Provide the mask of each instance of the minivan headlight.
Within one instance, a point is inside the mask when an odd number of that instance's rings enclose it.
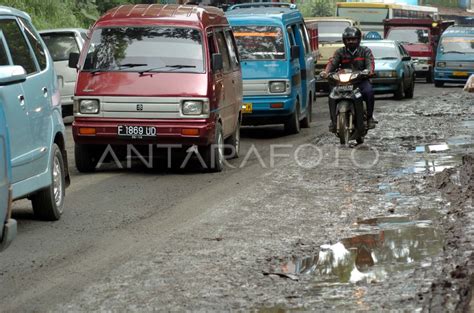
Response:
[[[282,93],[286,92],[286,81],[272,81],[271,83],[270,81],[269,88],[271,93]]]
[[[80,100],[79,111],[80,113],[85,114],[97,114],[99,111],[99,102],[98,100],[94,100],[89,99],[85,100]]]
[[[209,109],[207,104],[202,101],[196,100],[186,100],[188,101],[183,101],[182,106],[182,111],[183,115],[200,115],[209,113]]]
[[[442,68],[446,67],[446,62],[437,62],[437,66]]]

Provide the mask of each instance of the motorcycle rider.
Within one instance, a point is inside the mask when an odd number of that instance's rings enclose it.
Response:
[[[362,71],[366,70],[369,74],[367,78],[361,81],[358,85],[359,88],[367,107],[367,125],[369,129],[375,128],[376,121],[373,119],[374,103],[375,101],[373,89],[368,77],[374,75],[374,58],[370,49],[360,45],[362,34],[359,28],[352,26],[345,29],[342,35],[343,42],[345,46],[338,49],[330,59],[325,69],[325,70],[320,73],[321,78],[328,78],[328,73],[336,71],[338,69],[350,69],[354,71]],[[329,106],[331,121],[329,128],[330,132],[336,132],[336,105],[331,101],[329,101]]]

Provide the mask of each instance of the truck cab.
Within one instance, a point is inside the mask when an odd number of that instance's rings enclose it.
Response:
[[[355,26],[359,27],[359,23],[354,20],[345,18],[325,17],[306,17],[305,20],[306,25],[311,25],[316,24],[318,29],[319,53],[315,62],[315,74],[317,78],[320,72],[325,68],[329,60],[337,49],[344,46],[342,39],[342,34],[345,28],[351,26]],[[318,78],[315,89],[328,91],[329,87],[325,79]]]
[[[428,83],[433,83],[433,75],[434,61],[436,57],[436,50],[440,35],[448,27],[454,23],[451,21],[437,21],[430,19],[394,18],[396,19],[388,19],[384,20],[384,38],[390,40],[399,41],[414,60],[416,73],[417,77],[424,77]]]

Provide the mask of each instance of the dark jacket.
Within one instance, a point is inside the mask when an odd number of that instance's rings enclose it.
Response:
[[[350,69],[360,71],[367,69],[369,70],[371,75],[373,75],[375,69],[374,62],[374,58],[372,52],[369,48],[363,46],[359,46],[354,54],[350,53],[346,47],[342,47],[336,50],[332,58],[330,58],[328,64],[326,65],[325,72],[329,73],[337,70],[338,69]]]

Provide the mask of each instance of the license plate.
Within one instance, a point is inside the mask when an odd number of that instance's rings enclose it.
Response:
[[[353,85],[339,85],[341,86],[337,86],[337,90],[342,91],[352,91],[353,89]]]
[[[154,137],[158,134],[157,133],[156,127],[150,126],[141,126],[123,125],[119,125],[117,131],[118,136],[130,137],[133,138]]]
[[[466,72],[459,71],[455,71],[451,74],[454,76],[458,76],[467,77],[468,75],[468,73]]]
[[[243,103],[242,106],[242,110],[241,108],[242,113],[252,113],[252,103]]]

